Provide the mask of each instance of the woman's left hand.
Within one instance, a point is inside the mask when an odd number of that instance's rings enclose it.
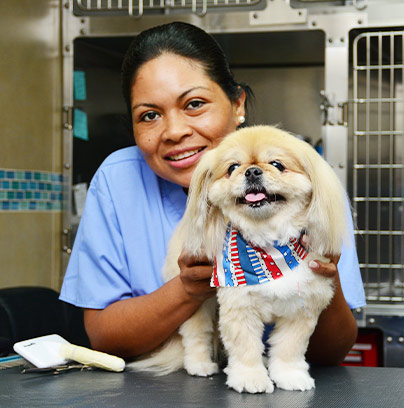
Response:
[[[330,259],[330,262],[323,262],[319,260],[313,260],[309,262],[309,266],[312,270],[312,271],[316,273],[330,278],[335,278],[338,273],[337,263],[338,264],[341,255],[325,255],[326,258]],[[308,243],[308,237],[305,233],[301,239],[303,245],[306,246]]]
[[[330,262],[328,263],[321,262],[320,260],[313,260],[309,262],[309,266],[312,270],[314,272],[323,276],[331,278],[335,278],[338,274],[338,270],[337,266],[340,256],[341,255],[331,256],[326,255],[325,257],[330,259]]]

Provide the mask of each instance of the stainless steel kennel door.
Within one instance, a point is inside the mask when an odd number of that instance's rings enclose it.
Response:
[[[357,237],[358,255],[368,303],[373,304],[383,304],[392,311],[404,301],[404,218],[403,214],[404,172],[403,160],[404,156],[404,71],[403,67],[404,31],[364,32],[355,38],[353,45],[353,167],[352,199],[357,221]]]

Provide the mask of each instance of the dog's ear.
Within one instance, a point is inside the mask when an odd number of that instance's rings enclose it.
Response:
[[[217,249],[221,245],[225,230],[224,218],[221,211],[209,201],[209,190],[213,177],[213,167],[216,159],[214,150],[205,153],[201,159],[193,174],[188,194],[188,199],[185,213],[181,222],[181,226],[184,239],[184,249],[190,253],[197,256],[206,255],[211,261],[215,257]]]
[[[308,221],[309,219],[308,232],[310,245],[312,249],[322,255],[328,255],[339,254],[343,243],[352,244],[349,232],[349,217],[351,217],[349,210],[349,202],[344,189],[339,179],[331,167],[311,146],[307,145],[304,150],[306,158],[305,168],[312,183],[312,196],[308,211]]]

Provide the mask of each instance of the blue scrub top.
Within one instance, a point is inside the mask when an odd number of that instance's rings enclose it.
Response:
[[[102,309],[119,300],[153,292],[163,284],[161,273],[167,250],[168,241],[184,212],[187,198],[182,187],[161,179],[148,166],[138,148],[134,146],[113,152],[103,163],[97,171],[89,187],[85,207],[75,241],[59,299],[83,308]],[[365,297],[355,248],[343,248],[338,266],[343,293],[350,307],[355,308],[365,306]]]

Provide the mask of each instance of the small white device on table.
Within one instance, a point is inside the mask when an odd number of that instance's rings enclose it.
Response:
[[[83,347],[71,344],[59,335],[54,334],[35,338],[15,343],[13,347],[15,351],[25,359],[38,368],[47,368],[65,365],[71,361],[78,362],[85,365],[99,368],[110,371],[121,372],[125,369],[125,361],[121,358],[104,353],[96,351]]]

